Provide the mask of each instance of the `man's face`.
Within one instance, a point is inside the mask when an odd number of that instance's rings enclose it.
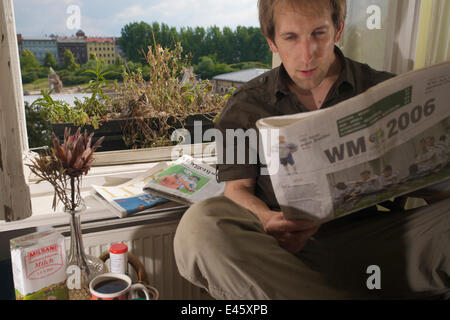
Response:
[[[334,47],[335,42],[338,42],[342,34],[343,23],[339,30],[336,30],[333,23],[329,6],[326,1],[315,1],[308,4],[301,4],[294,7],[282,4],[275,11],[275,33],[274,42],[267,38],[269,45],[272,51],[279,54],[287,72],[298,88],[305,90],[311,90],[318,87],[327,76],[330,68],[335,60]]]

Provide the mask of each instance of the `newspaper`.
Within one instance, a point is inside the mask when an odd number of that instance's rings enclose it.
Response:
[[[102,186],[92,185],[94,196],[107,203],[109,207],[114,209],[114,212],[121,218],[139,213],[144,212],[148,209],[160,204],[168,202],[168,200],[144,191],[143,189],[146,184],[153,179],[161,172],[169,166],[166,162],[156,164],[153,168],[123,184],[115,186]]]
[[[399,76],[382,83],[355,97],[330,108],[306,113],[261,119],[257,123],[262,143],[264,160],[278,201],[287,219],[310,219],[322,222],[334,219],[390,199],[445,181],[445,185],[449,184],[450,168],[450,61]],[[262,135],[262,131],[278,132],[270,142],[269,134]]]
[[[159,174],[145,186],[144,190],[174,201],[186,204],[192,204],[206,199],[215,196],[223,194],[226,183],[217,183],[215,170],[216,169],[204,163],[187,155],[185,155],[172,163],[169,167]]]

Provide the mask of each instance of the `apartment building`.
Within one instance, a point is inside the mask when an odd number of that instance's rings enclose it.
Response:
[[[114,38],[86,38],[87,49],[87,53],[89,58],[90,54],[95,54],[96,58],[103,59],[106,63],[110,64],[114,63],[116,55],[116,43]]]
[[[27,49],[31,51],[34,55],[39,63],[43,64],[45,56],[48,51],[52,53],[54,57],[58,60],[58,56],[57,41],[55,38],[33,37],[23,37],[22,35],[18,35],[18,39],[20,39],[19,46],[19,51],[22,52]]]

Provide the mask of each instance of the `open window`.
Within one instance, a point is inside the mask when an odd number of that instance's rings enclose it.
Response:
[[[38,38],[33,37],[42,30],[29,29],[29,34],[17,34],[14,5],[25,7],[23,0],[7,0],[0,3],[1,32],[3,36],[0,49],[2,85],[0,91],[1,119],[0,136],[0,230],[7,230],[16,221],[26,219],[25,222],[43,220],[42,224],[54,224],[59,218],[50,209],[53,192],[47,183],[36,184],[25,164],[28,158],[33,156],[30,152],[30,148],[37,147],[29,144],[24,109],[24,92],[23,77],[19,56],[26,46],[32,48],[46,45],[46,52],[36,51],[34,55],[40,65],[55,58],[57,64],[65,63],[65,52],[70,50],[74,65],[89,62],[90,52],[110,64],[131,62],[126,67],[138,65],[122,49],[116,34],[112,41],[104,41],[105,35],[98,35],[96,27],[90,16],[91,4],[70,5],[64,2],[36,4],[40,10],[50,13],[56,10],[62,23],[58,25],[42,19],[42,15],[29,11],[27,19],[34,22],[33,27],[46,24],[41,28],[50,34]],[[182,43],[192,51],[205,39],[217,47],[220,55],[214,57],[214,68],[218,65],[223,73],[228,72],[228,67],[240,68],[239,63],[250,61],[255,63],[262,60],[269,64],[270,52],[264,38],[256,27],[238,27],[237,24],[229,27],[188,27],[176,29],[161,23],[146,22],[146,35],[139,38],[145,38],[149,45],[154,45],[155,41],[165,47],[164,41],[173,43],[183,36],[189,40]],[[206,149],[212,152],[211,143],[200,143],[178,147],[168,147],[146,148],[135,150],[121,150],[97,153],[95,166],[83,181],[83,189],[88,190],[91,184],[103,184],[106,178],[123,179],[142,172],[153,166],[155,162],[173,160],[175,152],[178,156],[187,153],[195,157],[204,157]],[[141,10],[136,10],[137,6],[121,3],[111,4],[115,7],[122,6],[118,16],[125,19],[131,17],[133,21],[145,20]],[[176,8],[168,8],[165,1],[160,1],[158,5],[143,3],[139,7],[150,6],[154,9],[172,12]],[[85,10],[82,20],[87,29],[86,34],[76,26],[80,21],[79,8]],[[102,23],[107,24],[110,18],[108,9],[100,13]],[[93,41],[85,41],[86,50],[79,50],[80,44],[87,37]],[[233,36],[237,36],[248,41],[233,41]],[[100,209],[95,219],[105,218]],[[61,45],[53,46],[57,37],[65,39],[60,39]],[[30,87],[32,92],[41,89],[36,85]],[[214,9],[220,14],[221,6],[214,5]],[[255,6],[253,23],[258,20]],[[51,53],[51,59],[45,60],[47,51]],[[66,34],[69,23],[72,35]],[[135,54],[144,57],[143,53],[136,50]],[[131,25],[130,19],[121,26]],[[242,23],[247,24],[250,19],[244,19]],[[232,49],[239,44],[241,50]],[[41,81],[47,85],[45,77]],[[232,7],[241,5],[236,2]],[[222,46],[226,42],[229,46]],[[222,60],[227,62],[221,65]],[[63,29],[66,33],[61,35]]]

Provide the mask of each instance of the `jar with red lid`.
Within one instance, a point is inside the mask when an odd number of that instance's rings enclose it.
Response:
[[[110,272],[113,273],[123,274],[127,274],[128,260],[128,246],[122,243],[115,243],[117,244],[112,244],[110,248]]]

